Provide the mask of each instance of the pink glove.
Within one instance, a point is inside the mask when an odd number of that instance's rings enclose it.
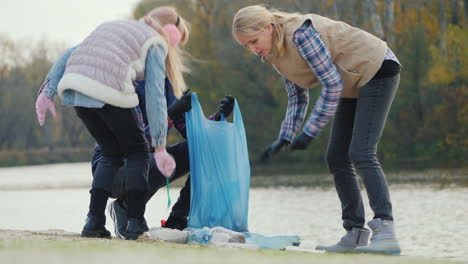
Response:
[[[174,172],[176,167],[176,163],[173,157],[164,149],[165,150],[157,151],[154,153],[154,157],[156,162],[157,167],[162,174],[167,178],[170,178]]]
[[[43,126],[45,119],[47,111],[48,110],[49,110],[54,118],[56,117],[56,111],[54,106],[54,102],[47,96],[45,94],[45,90],[47,86],[47,83],[46,86],[43,88],[38,97],[35,104],[36,112],[37,116],[40,126]]]

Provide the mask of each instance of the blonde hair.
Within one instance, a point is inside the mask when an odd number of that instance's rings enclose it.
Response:
[[[280,57],[285,54],[285,24],[299,17],[300,13],[290,13],[284,12],[274,9],[269,9],[263,5],[252,5],[241,9],[236,13],[233,20],[232,33],[235,39],[235,35],[253,36],[263,31],[268,24],[273,25],[273,48]]]
[[[153,9],[143,18],[145,22],[151,26],[167,40],[168,44],[168,54],[165,61],[166,73],[172,85],[174,94],[179,99],[187,89],[183,74],[191,70],[187,64],[187,54],[178,46],[185,46],[189,39],[190,31],[190,26],[188,22],[180,16],[178,14],[175,8],[170,6],[164,6]],[[172,24],[176,25],[180,32],[182,37],[181,40],[180,45],[174,46],[170,45],[169,43],[167,34],[162,30],[162,26],[167,24]]]

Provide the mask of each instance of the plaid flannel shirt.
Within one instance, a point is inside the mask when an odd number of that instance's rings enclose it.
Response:
[[[342,79],[333,62],[330,53],[328,49],[320,38],[320,34],[312,27],[310,21],[306,21],[294,34],[293,41],[302,57],[308,64],[315,75],[322,85],[322,89],[320,95],[316,101],[310,116],[303,127],[303,132],[312,137],[317,137],[321,131],[329,122],[333,117],[336,111],[344,85]],[[309,100],[309,95],[307,90],[298,86],[289,80],[283,77],[288,95],[288,105],[285,119],[282,123],[279,138],[291,142],[301,127],[305,118]],[[388,48],[383,60],[391,60],[399,62],[392,50]]]
[[[310,116],[303,127],[303,131],[309,136],[316,137],[327,123],[331,120],[335,113],[337,108],[341,93],[344,87],[342,79],[331,59],[330,52],[321,39],[319,34],[311,25],[309,20],[294,33],[293,42],[296,46],[300,54],[308,64],[322,85],[322,90],[317,100]],[[307,109],[309,100],[308,90],[298,86],[286,78],[283,78],[288,95],[288,104],[286,116],[282,124],[279,138],[284,139],[291,142],[303,124]]]

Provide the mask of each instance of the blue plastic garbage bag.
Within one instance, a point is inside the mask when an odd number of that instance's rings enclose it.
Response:
[[[191,182],[191,202],[188,227],[197,228],[221,226],[228,229],[240,232],[248,230],[248,208],[250,181],[250,169],[245,131],[241,114],[237,101],[235,102],[233,112],[233,124],[226,121],[214,121],[206,119],[195,93],[192,93],[192,109],[186,113],[187,136],[189,147]]]

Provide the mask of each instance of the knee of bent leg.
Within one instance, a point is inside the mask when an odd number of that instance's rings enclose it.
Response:
[[[326,154],[326,160],[328,167],[329,171],[333,172],[335,170],[334,169],[346,167],[348,162],[349,162],[349,158],[346,152],[340,152],[329,150],[328,150]]]
[[[119,167],[123,165],[123,163],[122,156],[118,155],[103,155],[99,160],[99,164],[102,166],[112,166]]]
[[[366,149],[359,149],[351,147],[349,151],[349,155],[350,159],[354,166],[358,169],[364,167],[372,166],[378,163],[377,155],[376,155],[375,151]]]

